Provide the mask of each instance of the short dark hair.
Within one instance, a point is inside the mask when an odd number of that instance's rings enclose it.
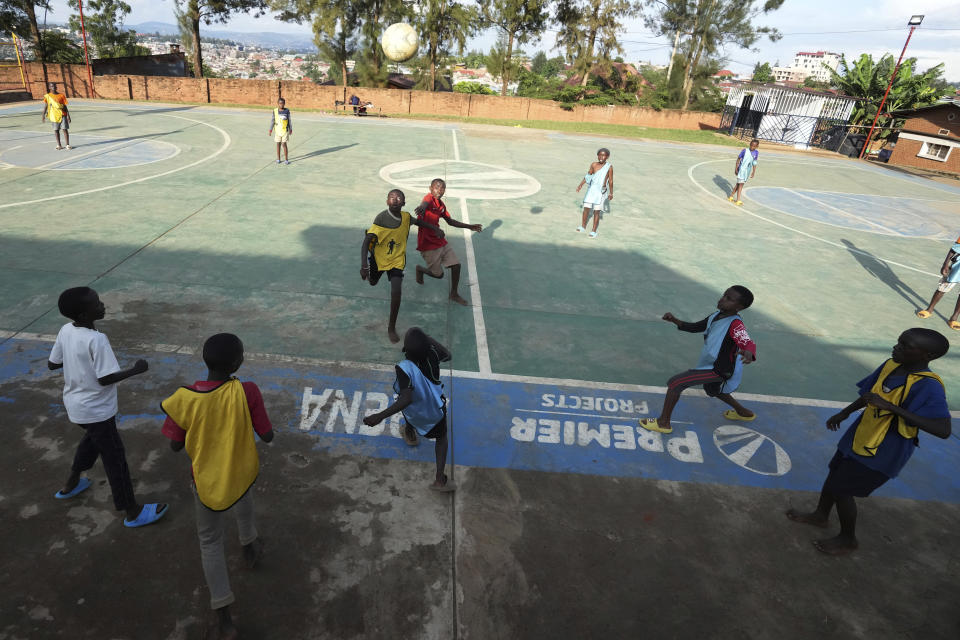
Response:
[[[598,156],[600,154],[598,153],[605,152],[609,157],[610,153],[609,149],[605,148],[600,148],[597,152]]]
[[[916,335],[919,340],[923,345],[923,349],[931,356],[931,360],[939,358],[943,356],[948,352],[950,344],[948,339],[942,334],[935,330],[927,328],[912,328],[907,330]]]
[[[285,99],[283,97],[279,97],[281,98],[278,98],[278,102],[284,102],[285,104]]]
[[[750,142],[750,144],[756,143],[759,144],[760,140],[757,138],[752,138]]]
[[[442,184],[446,187],[446,183],[444,179],[439,178],[435,178],[431,181],[430,185],[431,187],[436,184]]]
[[[89,287],[85,286],[68,288],[60,294],[58,301],[58,307],[61,314],[66,317],[74,321],[78,319],[80,315],[84,310],[84,298],[94,291]]]
[[[426,356],[430,345],[429,339],[426,333],[419,327],[410,327],[406,333],[404,340],[404,345],[403,350],[409,360],[414,361],[421,359]]]
[[[203,359],[208,368],[220,371],[231,368],[243,354],[243,344],[239,337],[230,333],[220,333],[212,336],[205,341],[203,348]]]
[[[740,285],[734,285],[729,288],[736,292],[740,300],[743,309],[749,308],[752,304],[754,300],[754,295],[747,287]]]
[[[403,191],[399,189],[393,189],[388,192],[388,197],[392,194],[396,193],[405,198],[405,195]]]

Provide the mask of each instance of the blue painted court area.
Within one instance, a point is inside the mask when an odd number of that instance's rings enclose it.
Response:
[[[752,201],[782,213],[837,227],[886,235],[951,240],[956,237],[956,200],[938,200],[922,198],[889,196],[809,190],[800,188],[772,187],[761,186],[746,189],[745,194]]]
[[[698,394],[685,395],[674,415],[674,432],[666,436],[637,427],[637,417],[656,415],[664,395],[649,388],[560,381],[483,378],[478,373],[456,372],[445,380],[453,432],[454,459],[457,465],[770,488],[818,492],[826,475],[826,465],[842,432],[829,432],[823,424],[840,406],[811,406],[822,403],[785,398],[744,396],[743,401],[759,415],[751,423],[730,423],[721,416],[726,405]],[[361,419],[384,408],[393,401],[392,374],[387,366],[372,370],[352,370],[350,376],[328,374],[331,365],[281,365],[253,357],[244,364],[241,379],[255,380],[262,389],[275,427],[282,432],[311,434],[317,441],[313,448],[351,455],[433,462],[433,448],[428,441],[412,449],[400,438],[400,415],[370,428]],[[960,503],[960,441],[954,436],[946,440],[921,435],[921,444],[901,476],[887,483],[876,495]],[[159,443],[163,417],[158,403],[179,386],[206,373],[195,356],[183,354],[148,356],[151,370],[142,382],[156,398],[146,406],[133,407],[121,389],[121,429],[156,430]],[[49,341],[10,339],[0,347],[0,376],[4,379],[37,382],[46,377],[56,387],[60,376],[46,371]],[[56,438],[68,432],[61,403],[52,400],[46,408],[45,436]],[[14,413],[24,412],[17,395],[0,399]],[[117,352],[122,363],[141,356]]]
[[[84,170],[128,167],[157,162],[171,158],[181,153],[178,146],[159,139],[157,134],[137,136],[113,136],[78,133],[70,135],[71,150],[57,150],[53,131],[22,131],[0,131],[0,166],[52,170]]]

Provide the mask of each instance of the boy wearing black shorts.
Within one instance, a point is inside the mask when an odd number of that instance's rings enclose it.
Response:
[[[406,246],[411,223],[423,227],[428,227],[442,234],[439,228],[421,220],[412,218],[410,214],[402,209],[405,204],[405,194],[398,189],[389,191],[386,202],[388,208],[377,215],[372,225],[366,232],[361,249],[361,278],[368,281],[372,286],[376,285],[385,272],[391,285],[391,301],[388,325],[388,336],[391,342],[395,343],[399,342],[396,325],[401,299],[402,278],[405,266]]]
[[[827,420],[826,427],[833,432],[856,411],[863,410],[843,435],[829,464],[829,473],[824,483],[816,509],[808,514],[789,509],[785,516],[794,521],[826,529],[831,510],[835,504],[842,532],[836,537],[812,542],[816,549],[829,555],[845,555],[859,548],[855,532],[857,513],[855,497],[866,497],[900,472],[916,449],[920,429],[945,440],[951,433],[951,421],[942,380],[928,368],[929,362],[946,354],[950,344],[943,335],[931,329],[913,328],[902,333],[892,351],[892,357],[858,384],[860,398]]]
[[[443,394],[443,384],[440,380],[440,363],[451,360],[451,352],[417,327],[412,327],[405,334],[403,351],[407,357],[395,366],[396,378],[394,389],[398,396],[395,402],[381,412],[365,417],[362,422],[371,427],[402,410],[405,423],[403,429],[404,440],[411,445],[417,444],[417,434],[425,438],[435,440],[436,468],[435,481],[430,485],[430,489],[443,492],[453,491],[454,487],[444,472],[447,453],[447,419],[446,400]]]

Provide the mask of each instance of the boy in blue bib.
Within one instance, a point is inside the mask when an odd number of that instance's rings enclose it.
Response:
[[[404,417],[404,440],[411,445],[417,445],[417,435],[435,441],[436,467],[436,479],[429,489],[446,492],[456,489],[444,473],[447,453],[447,423],[446,400],[443,394],[443,384],[440,379],[440,363],[451,360],[451,352],[417,327],[412,327],[405,333],[403,350],[407,357],[395,366],[396,378],[393,390],[398,394],[396,401],[381,412],[365,417],[362,421],[370,427],[401,411]]]

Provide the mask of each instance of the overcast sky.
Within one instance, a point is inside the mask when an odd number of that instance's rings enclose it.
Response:
[[[960,82],[960,0],[786,0],[781,9],[759,19],[756,23],[778,28],[785,36],[774,44],[766,40],[758,43],[755,51],[731,47],[724,52],[728,61],[726,66],[737,73],[749,72],[757,61],[789,65],[796,52],[825,50],[846,54],[848,60],[862,53],[872,53],[875,58],[885,53],[899,54],[908,33],[906,23],[912,13],[926,15],[920,29],[913,34],[907,54],[918,59],[920,70],[945,62],[945,78]],[[629,22],[621,43],[625,51],[625,59],[632,62],[649,61],[658,64],[667,64],[672,41],[667,37],[656,37],[645,28],[641,18]],[[310,26],[283,23],[268,15],[257,19],[240,13],[225,26],[217,25],[207,30],[203,24],[200,31],[213,33],[216,28],[247,32],[265,31],[310,34]],[[175,23],[172,0],[128,0],[133,10],[127,21],[131,24],[153,21]],[[53,0],[49,21],[65,23],[71,12],[65,0]],[[531,52],[541,48],[555,55],[553,34],[548,34],[543,43],[524,46],[524,51]],[[487,49],[495,42],[495,34],[489,33],[473,40],[468,48]]]

